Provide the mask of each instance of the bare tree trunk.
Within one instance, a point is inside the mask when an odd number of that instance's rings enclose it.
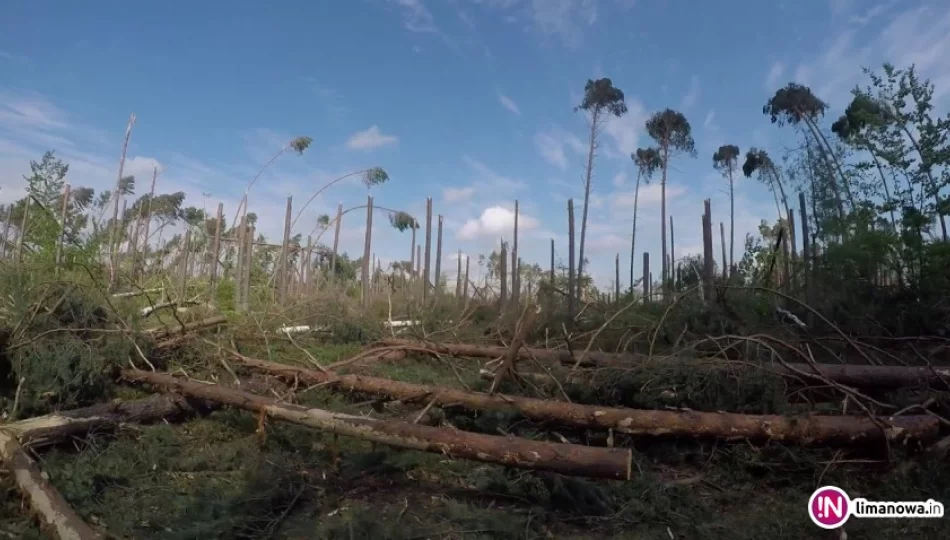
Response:
[[[441,271],[442,249],[443,225],[443,216],[438,214],[437,221],[436,257],[435,264],[434,279],[435,295],[438,296],[441,294]]]
[[[667,270],[666,266],[667,248],[667,239],[666,222],[667,218],[666,195],[667,176],[669,155],[669,141],[665,139],[661,145],[662,149],[661,193],[661,241],[662,247],[661,260],[662,267],[661,272],[663,283],[664,298],[666,295],[666,278]]]
[[[425,249],[424,255],[423,288],[423,300],[427,299],[430,286],[431,262],[432,218],[432,201],[431,197],[426,197],[426,226]]]
[[[503,240],[501,243],[499,258],[499,267],[498,271],[500,280],[500,290],[499,309],[505,309],[508,297],[507,284],[508,286],[507,272],[508,262],[507,245]]]
[[[643,252],[643,275],[642,280],[644,303],[650,303],[651,292],[650,289],[652,285],[650,277],[649,252]]]
[[[514,225],[512,249],[511,284],[511,299],[513,304],[517,304],[520,300],[520,291],[521,287],[520,278],[520,261],[518,256],[519,216],[519,201],[515,199],[514,206]]]
[[[470,257],[466,255],[465,274],[463,285],[463,296],[468,300],[469,284]]]
[[[362,300],[362,307],[368,310],[371,295],[370,288],[370,274],[372,233],[373,211],[373,197],[368,195],[367,202],[367,208],[366,227],[364,243],[364,251],[362,265],[362,276],[361,280]]]
[[[568,324],[572,326],[575,314],[576,303],[579,298],[580,286],[575,286],[575,268],[574,235],[574,208],[573,199],[568,199],[568,277],[567,281],[568,307]]]
[[[213,300],[216,299],[217,285],[217,280],[219,268],[219,258],[221,247],[221,239],[223,216],[223,203],[219,203],[217,208],[215,229],[212,247],[212,251],[210,255],[210,293]]]
[[[707,302],[711,301],[712,297],[714,274],[714,257],[712,237],[711,212],[711,204],[708,198],[704,202],[703,229],[704,257],[703,279],[704,291],[704,297]]]
[[[276,268],[277,276],[278,300],[281,305],[285,305],[287,300],[287,295],[290,277],[289,276],[289,246],[291,231],[292,207],[292,196],[288,196],[286,204],[284,228],[280,254],[280,261]]]
[[[24,208],[24,213],[21,222],[15,254],[15,262],[17,263],[21,262],[23,246],[25,241],[28,224],[29,212],[32,201],[32,196],[27,196]]]
[[[349,436],[395,447],[435,453],[453,458],[460,458],[518,468],[556,472],[567,475],[630,480],[632,473],[632,452],[628,449],[603,448],[559,443],[542,442],[516,437],[494,436],[396,421],[354,416],[279,402],[272,399],[215,385],[208,385],[177,379],[167,374],[125,370],[122,375],[128,382],[149,384],[162,390],[218,402],[229,406],[260,413],[274,418],[340,435]]]
[[[722,253],[723,275],[724,280],[729,278],[729,273],[730,269],[726,255],[726,249],[724,229],[724,224],[720,222],[721,248]]]
[[[119,202],[122,197],[121,190],[121,186],[123,178],[125,161],[132,128],[136,120],[135,114],[133,112],[129,118],[123,144],[122,152],[120,157],[116,187],[113,195],[114,199],[113,216],[113,227],[110,244],[110,255],[111,267],[109,288],[110,292],[114,292],[118,270],[117,243],[116,235],[118,231],[118,226]]]
[[[585,187],[582,213],[580,241],[577,265],[577,272],[576,276],[577,284],[577,297],[579,300],[582,296],[581,291],[584,266],[586,231],[589,203],[589,199],[591,191],[593,169],[595,153],[597,146],[597,126],[599,118],[600,110],[596,107],[592,114],[589,141],[589,151],[585,176]]]
[[[343,212],[343,208],[342,203],[339,203],[337,212],[335,229],[332,254],[331,256],[330,279],[331,281],[335,279],[336,273],[336,266],[338,254],[339,242],[341,227]]]
[[[156,165],[153,169],[153,174],[150,191],[149,198],[146,205],[142,208],[144,224],[143,242],[140,250],[143,256],[142,269],[144,272],[145,257],[149,251],[150,231],[152,203],[154,199],[154,195],[158,174],[158,168]],[[137,280],[138,276],[133,269],[133,280]],[[133,259],[133,267],[135,267],[135,263]]]

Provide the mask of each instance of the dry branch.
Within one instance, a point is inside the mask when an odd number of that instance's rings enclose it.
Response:
[[[938,385],[946,378],[950,378],[950,369],[921,366],[890,366],[839,364],[815,364],[823,377],[840,384],[857,387],[909,387],[921,385]],[[437,353],[460,357],[495,358],[503,355],[508,351],[506,347],[467,344],[433,343],[396,339],[384,339],[375,346],[427,348]],[[649,356],[632,353],[614,353],[591,351],[585,356],[582,366],[605,367],[623,367],[645,363]],[[569,350],[522,348],[519,353],[520,359],[527,359],[533,356],[540,361],[573,365],[577,360]],[[798,378],[815,374],[814,367],[805,363],[791,363],[786,365],[772,364],[763,367],[785,377]],[[714,369],[719,367],[716,363],[704,362],[697,358],[662,358],[662,365],[667,366],[678,364],[694,366],[700,369]],[[751,364],[731,362],[730,367],[745,367]]]
[[[205,318],[201,320],[188,323],[172,328],[160,328],[149,330],[148,333],[157,338],[162,338],[171,336],[177,334],[183,334],[194,331],[217,326],[222,325],[227,323],[227,317],[222,315]]]
[[[456,405],[475,410],[515,411],[534,421],[548,421],[580,428],[609,429],[628,434],[731,438],[759,440],[769,439],[802,444],[822,443],[845,444],[861,441],[932,439],[937,435],[939,424],[937,419],[927,415],[875,419],[853,416],[828,416],[786,417],[775,415],[752,415],[674,410],[645,410],[587,405],[499,394],[494,395],[358,375],[328,375],[321,372],[235,355],[235,360],[244,365],[279,377],[289,382],[299,381],[309,384],[333,383],[344,390],[383,395],[400,401],[431,400],[438,406]],[[887,427],[886,434],[875,420],[883,422]]]
[[[402,421],[388,421],[307,408],[216,385],[206,385],[178,379],[167,374],[125,370],[122,375],[125,380],[134,383],[146,383],[165,392],[172,392],[217,402],[234,407],[267,415],[282,420],[342,435],[350,436],[396,447],[443,454],[452,457],[527,469],[550,471],[568,475],[598,478],[631,479],[632,453],[628,450],[600,448],[558,443],[543,442],[514,437],[503,437],[418,425]]]
[[[44,528],[55,532],[56,536],[62,540],[76,540],[99,539],[104,538],[82,520],[58,491],[46,478],[44,474],[19,443],[13,434],[0,431],[0,461],[9,467],[17,485]]]

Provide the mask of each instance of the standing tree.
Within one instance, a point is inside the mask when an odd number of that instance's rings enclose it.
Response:
[[[648,133],[658,145],[661,159],[661,205],[662,281],[664,294],[668,294],[667,235],[666,186],[670,158],[678,152],[684,152],[692,157],[696,155],[695,142],[691,134],[691,127],[687,119],[682,113],[667,108],[654,114],[647,120],[645,125]]]
[[[730,272],[735,272],[734,245],[735,236],[734,187],[734,176],[740,151],[738,147],[734,145],[722,145],[713,155],[713,166],[717,170],[728,180],[729,186],[730,210],[730,243],[729,268]],[[781,215],[779,219],[781,222]]]
[[[884,78],[880,77],[869,70],[865,70],[878,92],[876,99],[870,97],[870,91],[866,92],[858,104],[863,119],[877,128],[876,132],[893,146],[885,159],[893,165],[898,164],[912,182],[920,185],[921,197],[932,199],[933,207],[925,212],[936,214],[941,227],[943,242],[950,241],[946,224],[945,216],[950,213],[950,203],[939,194],[950,184],[950,172],[946,169],[950,162],[950,145],[947,140],[950,129],[950,118],[933,118],[934,85],[928,80],[921,81],[917,76],[914,65],[905,70],[900,70],[889,64],[883,64]],[[916,169],[911,169],[913,162],[904,149],[905,136],[918,156]],[[939,182],[933,173],[939,168],[943,169]],[[855,91],[856,100],[862,92]]]
[[[586,167],[579,253],[579,262],[577,274],[578,280],[577,296],[581,294],[580,279],[583,273],[586,230],[594,160],[599,131],[603,121],[607,120],[610,114],[619,118],[627,112],[623,91],[613,86],[611,79],[607,78],[602,78],[595,81],[589,79],[585,86],[585,93],[582,103],[573,110],[582,110],[590,114],[589,153]]]
[[[755,172],[759,172],[759,178],[761,182],[767,184],[775,197],[776,206],[778,215],[780,221],[789,214],[789,208],[784,188],[784,184],[776,166],[769,155],[765,150],[752,147],[746,154],[744,163],[742,167],[743,174],[748,178],[752,176]],[[781,206],[779,206],[779,195],[781,198]],[[784,207],[785,213],[781,212]]]
[[[635,244],[637,220],[639,191],[641,180],[648,184],[656,170],[662,166],[662,160],[659,152],[654,148],[639,148],[631,157],[637,168],[637,177],[635,189],[632,232],[630,262],[630,282],[631,292],[633,291],[634,283],[635,251]],[[647,275],[643,279],[650,279]]]
[[[846,176],[840,164],[834,155],[830,143],[821,131],[817,123],[818,119],[823,116],[828,105],[813,94],[810,88],[796,83],[789,83],[786,87],[779,89],[763,108],[763,113],[769,116],[772,122],[780,126],[787,124],[794,126],[804,125],[813,137],[827,166],[829,171],[836,170],[839,180],[843,183],[853,210],[855,205]],[[834,195],[839,218],[843,223],[845,215],[843,200],[840,186],[833,173],[829,172],[828,176],[831,188]]]

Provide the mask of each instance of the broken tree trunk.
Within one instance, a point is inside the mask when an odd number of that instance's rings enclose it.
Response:
[[[153,336],[159,338],[168,337],[177,334],[184,334],[196,330],[218,326],[227,323],[227,317],[222,315],[205,318],[201,320],[183,324],[173,328],[159,328],[146,331]]]
[[[6,433],[12,435],[20,445],[33,448],[60,443],[74,436],[82,435],[92,431],[114,430],[127,423],[148,423],[190,415],[213,408],[213,404],[198,403],[176,395],[156,395],[145,399],[116,403],[105,403],[79,409],[69,410],[23,420],[0,426],[0,434]]]
[[[6,464],[13,474],[15,482],[45,529],[53,531],[60,540],[76,540],[99,539],[104,538],[80,518],[54,486],[50,483],[37,465],[18,442],[13,434],[0,431],[0,462]]]
[[[824,443],[837,444],[882,440],[931,439],[937,435],[939,426],[937,418],[926,415],[874,419],[854,416],[827,416],[787,417],[776,415],[754,415],[700,412],[684,410],[645,410],[587,405],[507,395],[473,392],[443,387],[415,384],[358,375],[337,375],[234,355],[236,361],[244,365],[279,377],[289,382],[300,381],[307,384],[332,383],[345,390],[381,395],[403,401],[419,400],[441,406],[457,405],[473,410],[515,411],[534,421],[547,421],[580,428],[609,429],[628,434],[775,440],[800,444]]]
[[[815,364],[821,376],[837,383],[855,387],[880,387],[884,388],[907,387],[922,385],[943,385],[945,380],[950,379],[950,368],[940,367],[855,365],[851,364]],[[466,344],[434,343],[397,339],[384,339],[375,345],[395,348],[401,346],[429,349],[440,354],[462,357],[495,358],[502,356],[508,351],[506,347]],[[662,365],[667,366],[675,364],[692,365],[700,369],[716,369],[724,366],[735,367],[760,367],[786,377],[797,378],[816,378],[815,370],[811,365],[802,363],[774,364],[755,366],[747,362],[709,361],[704,358],[662,358]],[[580,365],[590,367],[627,367],[648,362],[649,356],[632,353],[613,353],[589,351]],[[572,365],[577,361],[570,351],[562,350],[531,348],[520,349],[519,356],[524,359],[533,357],[542,362]]]
[[[559,443],[543,442],[515,437],[502,437],[420,425],[399,421],[388,421],[307,408],[216,385],[208,385],[177,379],[169,374],[124,370],[121,376],[128,382],[149,384],[165,392],[174,392],[264,414],[275,418],[341,435],[350,436],[395,447],[443,454],[452,457],[527,469],[550,471],[568,475],[597,478],[630,479],[632,470],[632,454],[630,450],[601,448]]]

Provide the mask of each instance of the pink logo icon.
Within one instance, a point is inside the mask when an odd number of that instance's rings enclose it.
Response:
[[[834,529],[843,525],[850,518],[851,502],[847,494],[840,488],[833,486],[824,486],[817,489],[811,496],[808,502],[808,510],[811,520],[818,526],[825,529]]]

